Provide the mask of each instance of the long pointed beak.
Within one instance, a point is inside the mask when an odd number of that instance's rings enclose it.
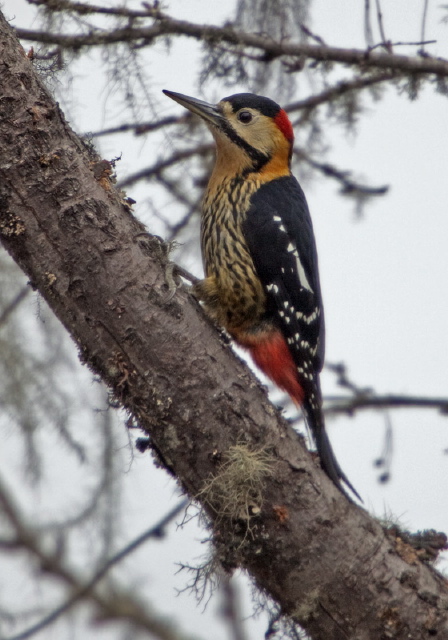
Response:
[[[193,113],[199,116],[206,121],[216,126],[220,126],[223,120],[223,114],[218,110],[217,106],[192,97],[166,90],[163,90],[163,93]]]

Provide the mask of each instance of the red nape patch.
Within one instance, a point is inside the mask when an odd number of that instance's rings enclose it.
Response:
[[[246,334],[243,339],[239,336],[238,342],[249,350],[256,365],[279,387],[288,393],[292,399],[297,405],[301,405],[304,399],[305,393],[298,380],[297,369],[289,350],[285,339],[279,331],[273,331],[270,333],[262,333],[258,336],[253,333],[250,337]]]
[[[292,125],[286,112],[284,109],[281,109],[277,115],[275,116],[274,120],[277,126],[283,134],[288,141],[292,143],[294,139],[294,134]]]

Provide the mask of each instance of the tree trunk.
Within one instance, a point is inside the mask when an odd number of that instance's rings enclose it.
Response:
[[[414,550],[399,539],[390,541],[377,522],[339,493],[312,460],[297,435],[267,401],[265,392],[204,316],[196,302],[182,286],[170,300],[165,245],[146,233],[108,179],[110,165],[95,158],[70,129],[57,105],[42,84],[10,27],[0,18],[0,240],[79,345],[82,360],[107,383],[135,421],[149,434],[152,446],[163,465],[176,476],[186,491],[203,505],[214,528],[217,558],[226,569],[241,565],[312,638],[339,640],[448,638],[448,594],[445,580],[419,560]]]

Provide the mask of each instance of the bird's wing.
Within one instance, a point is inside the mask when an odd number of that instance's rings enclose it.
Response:
[[[324,320],[318,270],[317,254],[312,224],[305,196],[297,180],[291,176],[276,179],[263,185],[254,195],[243,226],[243,231],[257,274],[261,281],[267,296],[268,314],[275,318],[287,340],[294,359],[299,368],[306,362],[317,373],[323,367],[325,343],[324,336]]]

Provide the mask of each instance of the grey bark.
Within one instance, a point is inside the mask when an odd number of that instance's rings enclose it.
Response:
[[[138,424],[147,432],[162,464],[175,475],[187,493],[201,501],[215,529],[217,556],[224,568],[243,566],[269,595],[315,639],[339,640],[448,638],[448,597],[446,581],[418,558],[412,547],[387,537],[378,523],[361,508],[347,501],[321,472],[295,433],[268,402],[264,391],[210,323],[184,287],[171,300],[167,294],[166,257],[161,242],[147,234],[107,179],[107,165],[96,162],[67,124],[57,105],[43,86],[10,27],[0,19],[0,240],[76,341],[83,361],[102,377]],[[269,471],[247,490],[246,512],[231,513],[217,493],[203,491],[211,479],[229,471],[229,454],[237,444],[241,451],[262,451]]]

